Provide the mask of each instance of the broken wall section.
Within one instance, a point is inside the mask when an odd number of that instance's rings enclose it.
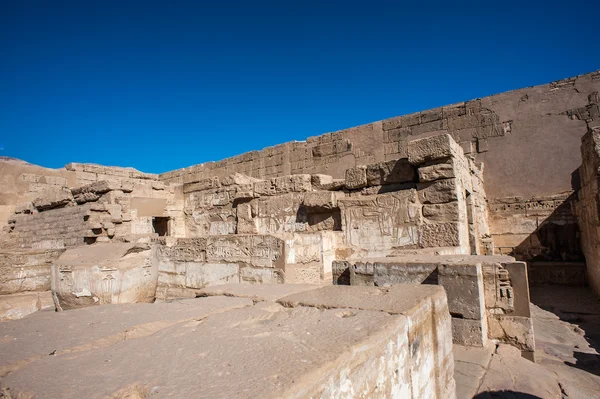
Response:
[[[581,183],[581,188],[577,193],[577,199],[575,206],[578,221],[581,232],[581,239],[582,249],[585,255],[588,281],[591,287],[596,293],[600,295],[600,193],[599,189],[600,173],[600,126],[590,127],[590,131],[582,138],[581,150],[583,162],[580,169]]]
[[[177,189],[155,181],[148,184],[133,184],[127,180],[121,181],[111,180],[97,182],[71,189],[63,187],[42,192],[32,201],[19,205],[14,216],[9,221],[9,234],[16,236],[20,248],[49,249],[57,249],[98,242],[106,242],[114,238],[129,240],[139,237],[155,235],[152,222],[155,217],[165,217],[172,221],[171,235],[183,234],[183,200],[177,200]]]

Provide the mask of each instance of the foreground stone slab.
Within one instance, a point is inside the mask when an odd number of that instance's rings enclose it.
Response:
[[[383,294],[376,288],[370,288],[370,294],[363,299],[366,308],[373,298],[397,296],[396,300],[388,298],[392,312],[377,310],[385,301],[374,302],[370,307],[375,310],[331,306],[348,300],[345,292],[339,301],[331,291],[321,298],[329,300],[324,305],[287,308],[275,302],[260,302],[254,305],[250,299],[214,296],[167,303],[100,306],[47,315],[36,314],[26,319],[2,324],[0,352],[11,355],[2,362],[13,364],[23,358],[30,361],[4,371],[0,384],[12,394],[49,398],[98,398],[123,393],[170,398],[195,397],[226,398],[390,397],[409,398],[455,398],[451,346],[445,359],[441,359],[434,348],[439,347],[437,330],[450,331],[449,317],[443,317],[445,298],[441,289],[420,296],[420,300],[408,299],[414,293],[397,291]],[[36,330],[44,329],[45,339],[40,340]],[[121,334],[118,340],[107,340],[115,334]],[[79,350],[64,350],[74,346]],[[67,319],[77,324],[65,323]]]
[[[124,340],[153,334],[160,330],[184,321],[202,319],[211,314],[239,307],[252,306],[252,300],[240,298],[216,297],[204,299],[200,305],[192,300],[183,300],[171,303],[106,305],[61,312],[40,312],[21,320],[10,321],[0,324],[0,375],[4,375],[51,354],[57,355],[82,352],[109,346]]]
[[[211,296],[226,296],[248,298],[257,301],[276,301],[289,295],[316,289],[320,286],[307,284],[264,284],[256,285],[234,284],[225,284],[217,286],[205,288],[201,290],[196,294],[200,297]]]

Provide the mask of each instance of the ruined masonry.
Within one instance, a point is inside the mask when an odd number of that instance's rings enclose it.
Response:
[[[234,364],[221,397],[374,397],[455,398],[452,344],[480,348],[507,344],[534,362],[535,338],[529,303],[529,284],[586,285],[600,293],[600,211],[598,186],[600,162],[600,71],[564,80],[386,120],[158,175],[125,168],[73,163],[55,171],[14,159],[0,160],[0,320],[19,319],[44,308],[62,311],[61,322],[43,312],[47,325],[77,325],[77,320],[93,320],[95,307],[107,304],[98,320],[110,320],[112,312],[129,312],[139,325],[133,334],[147,337],[169,357],[168,331],[185,339],[193,330],[170,331],[174,322],[158,321],[157,315],[166,312],[192,330],[203,329],[203,340],[186,342],[186,352],[197,354],[242,342],[245,336],[268,337],[249,344],[264,358],[254,373],[257,380],[268,381],[277,373],[278,383],[255,383],[240,396],[237,384],[245,370]],[[67,343],[8,356],[0,361],[0,382],[17,392],[44,392],[51,397],[65,397],[40,376],[57,367],[80,367],[64,358],[45,370],[39,354],[87,351],[73,329]],[[160,379],[168,371],[157,368],[154,376],[132,375],[128,383],[83,387],[72,397],[92,397],[111,394],[149,377],[161,382],[172,395],[183,394],[182,387]],[[102,357],[117,351],[111,338],[129,333],[109,324],[102,330]],[[184,384],[188,396],[218,397],[210,384]],[[203,364],[208,375],[215,366],[246,357],[222,352]],[[309,362],[301,367],[272,359],[284,351]],[[257,320],[276,320],[289,335],[288,341]],[[126,350],[132,365],[146,362],[133,343]],[[235,330],[220,341],[214,332]],[[86,353],[75,362],[92,361]],[[217,383],[222,375],[213,375],[209,381]]]

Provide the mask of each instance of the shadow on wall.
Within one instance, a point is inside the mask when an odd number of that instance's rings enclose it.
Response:
[[[573,209],[573,205],[578,193],[574,192],[570,195],[548,215],[544,213],[544,208],[549,201],[539,201],[540,210],[527,210],[529,218],[536,218],[540,225],[509,254],[517,259],[528,263],[528,271],[530,284],[553,284],[586,286],[585,259],[580,244],[580,232]]]
[[[473,399],[543,399],[538,396],[525,393],[506,390],[508,391],[496,391],[484,392],[480,393],[473,397]]]
[[[519,244],[514,250],[514,256],[521,260],[534,262],[551,261],[579,262],[585,260],[580,248],[579,235],[579,229],[574,215],[572,211],[572,203],[576,197],[576,193],[573,193],[547,217],[540,215],[540,219],[546,217],[532,234]]]

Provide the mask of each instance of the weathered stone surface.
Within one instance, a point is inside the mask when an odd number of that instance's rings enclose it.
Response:
[[[299,192],[306,192],[312,190],[311,179],[311,175],[305,174],[298,175],[283,176],[264,181],[255,182],[253,185],[254,189],[254,194],[257,196],[269,196],[286,193]]]
[[[339,198],[344,198],[344,194],[340,192],[312,192],[304,195],[302,204],[308,208],[314,210],[330,210],[338,207],[337,202]]]
[[[431,182],[436,180],[447,179],[457,177],[453,162],[451,158],[449,158],[443,162],[438,163],[419,167],[418,171],[419,181],[420,183]]]
[[[447,345],[434,332],[450,323],[443,316],[443,294],[435,299],[409,300],[413,307],[396,310],[409,316],[374,310],[340,309],[318,309],[323,306],[287,309],[273,302],[263,302],[253,305],[249,299],[225,297],[199,298],[171,303],[123,305],[90,308],[61,314],[52,314],[53,318],[31,318],[11,328],[10,334],[23,333],[18,336],[23,343],[34,340],[31,345],[11,346],[9,354],[2,359],[4,373],[3,385],[13,393],[28,392],[49,398],[90,397],[157,388],[161,396],[266,398],[285,397],[339,397],[351,390],[372,397],[404,397],[409,398],[440,397],[455,398],[452,353],[444,349],[445,356],[437,357],[434,348]],[[60,316],[60,327],[48,329],[44,340],[32,332],[38,324],[57,323]],[[88,377],[92,369],[108,378],[102,381]],[[202,375],[203,379],[191,378],[185,370]],[[169,373],[176,360],[180,373]],[[91,320],[100,326],[91,330],[86,320]],[[150,352],[154,359],[161,358],[160,362],[147,362]],[[227,365],[228,374],[222,374],[222,365]],[[198,354],[202,354],[203,361],[198,364]]]
[[[33,206],[39,211],[41,211],[64,206],[73,202],[73,196],[68,188],[62,187],[63,188],[51,189],[47,190],[43,192],[41,196],[33,200]]]
[[[416,181],[416,171],[414,166],[409,163],[407,159],[399,159],[375,164],[367,165],[366,173],[367,183],[368,186],[372,186],[389,184],[413,182]]]
[[[461,345],[479,347],[485,346],[487,341],[487,330],[484,324],[479,320],[473,320],[456,318],[452,318],[452,342]]]
[[[345,184],[346,188],[351,189],[359,189],[367,186],[368,182],[367,181],[367,170],[366,166],[357,166],[359,167],[350,168],[346,170],[345,179]]]
[[[315,174],[311,175],[311,180],[313,187],[317,190],[331,190],[333,191],[341,189],[345,186],[345,179],[334,179],[331,175]]]
[[[421,232],[419,241],[421,248],[436,247],[456,247],[460,246],[459,228],[459,224],[454,222],[447,222],[445,223],[428,224],[420,226],[420,232]]]
[[[458,191],[456,179],[448,179],[427,183],[422,183],[418,185],[419,201],[424,204],[435,204],[451,202],[458,200]]]
[[[463,265],[441,264],[438,268],[438,284],[444,287],[448,296],[448,305],[450,313],[455,317],[476,320],[484,323],[486,318],[482,270],[480,264],[476,263],[470,265],[462,264]]]
[[[451,203],[433,204],[427,204],[423,205],[422,213],[425,218],[432,221],[441,222],[458,222],[460,217],[459,211],[458,202],[449,202]]]
[[[462,150],[458,144],[454,141],[450,135],[446,134],[442,134],[431,137],[409,141],[408,144],[408,160],[411,164],[416,165],[429,161],[448,158],[462,153]]]

